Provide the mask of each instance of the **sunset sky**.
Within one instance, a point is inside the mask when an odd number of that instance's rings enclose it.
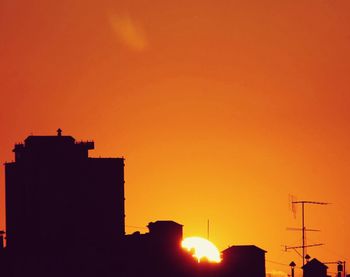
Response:
[[[159,219],[171,219],[184,225],[185,236],[206,236],[206,220],[210,219],[210,239],[222,250],[230,245],[254,244],[268,251],[266,264],[268,271],[289,271],[289,267],[275,263],[289,264],[293,260],[300,266],[301,260],[294,251],[284,252],[282,245],[297,245],[301,243],[301,233],[286,230],[287,227],[300,227],[300,208],[295,219],[289,207],[288,194],[295,195],[298,199],[331,202],[329,206],[306,206],[306,227],[323,230],[308,234],[307,243],[325,243],[323,247],[309,248],[309,255],[323,261],[350,260],[350,196],[350,108],[350,0],[271,1],[267,0],[218,0],[177,1],[157,0],[79,0],[0,0],[0,162],[13,160],[12,146],[30,135],[55,135],[58,127],[78,140],[94,139],[96,148],[91,156],[125,157],[126,219],[128,233],[148,230],[129,226],[142,226]],[[4,166],[0,172],[1,204],[0,229],[5,227],[4,208]],[[330,265],[329,272],[335,272],[335,265]]]

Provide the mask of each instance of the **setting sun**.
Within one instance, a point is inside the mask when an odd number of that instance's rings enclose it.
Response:
[[[202,260],[206,260],[210,262],[214,262],[217,263],[221,262],[220,252],[214,244],[208,240],[200,237],[188,237],[183,240],[181,244],[182,248],[183,248],[190,252],[193,252],[193,257],[195,257],[199,263]]]

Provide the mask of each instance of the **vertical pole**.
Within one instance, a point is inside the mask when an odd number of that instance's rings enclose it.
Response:
[[[305,228],[304,211],[304,204],[306,203],[302,202],[302,249],[303,267],[305,263]]]
[[[209,218],[207,221],[207,238],[209,241]]]

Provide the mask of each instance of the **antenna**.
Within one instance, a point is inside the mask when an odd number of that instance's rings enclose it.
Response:
[[[207,238],[209,241],[209,233],[210,229],[209,218],[207,221]]]
[[[300,231],[303,229],[301,228],[287,227],[286,230],[293,231]],[[305,231],[312,231],[319,232],[322,230],[316,229],[310,229],[306,228]]]
[[[297,200],[296,196],[289,194],[289,202],[290,208],[293,214],[293,217],[296,218],[297,208],[297,207],[295,203]]]
[[[341,276],[341,272],[343,272],[343,276],[346,277],[346,272],[345,267],[346,265],[346,261],[340,261],[341,260],[334,262],[335,261],[331,262],[324,262],[324,264],[337,264],[337,269],[338,273],[337,276]]]
[[[302,246],[298,246],[290,247],[285,246],[285,250],[292,249],[296,251],[300,256],[302,256],[303,265],[305,264],[305,254],[307,247],[320,246],[324,244],[320,244],[306,245],[305,243],[306,231],[318,231],[320,230],[310,229],[306,229],[305,224],[305,204],[323,205],[327,205],[331,203],[312,201],[305,201],[307,200],[299,201],[295,201],[291,200],[292,208],[292,212],[293,210],[293,205],[301,204],[302,208],[302,225],[301,223],[302,228],[301,229],[293,228],[295,230],[301,230],[302,232]],[[302,248],[302,255],[301,254],[295,249]],[[294,198],[294,196],[290,196],[290,200]]]

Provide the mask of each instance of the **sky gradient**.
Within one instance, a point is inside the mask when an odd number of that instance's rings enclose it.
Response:
[[[172,219],[184,225],[185,235],[206,235],[206,223],[210,220],[210,238],[221,250],[233,244],[254,244],[267,250],[267,271],[289,271],[289,267],[270,262],[288,264],[293,260],[300,266],[301,260],[294,251],[284,252],[282,245],[297,245],[302,242],[299,232],[286,231],[286,227],[300,227],[300,208],[295,219],[289,208],[288,194],[296,195],[297,199],[332,202],[327,206],[307,206],[306,211],[306,226],[323,232],[308,234],[307,243],[326,243],[321,247],[309,249],[309,255],[323,261],[350,260],[349,228],[350,128],[350,82],[350,1],[343,0],[329,1],[262,1],[258,0],[242,1],[194,1],[134,0],[122,1],[32,0],[0,0],[0,92],[0,161],[4,162],[13,160],[12,146],[30,135],[54,135],[57,128],[79,140],[94,139],[96,148],[91,156],[124,156],[126,160],[126,226],[141,226],[158,219]],[[4,172],[3,167],[0,171],[1,212],[4,206]],[[0,226],[4,227],[5,220],[3,211],[0,216]],[[147,230],[128,227],[127,232]]]

